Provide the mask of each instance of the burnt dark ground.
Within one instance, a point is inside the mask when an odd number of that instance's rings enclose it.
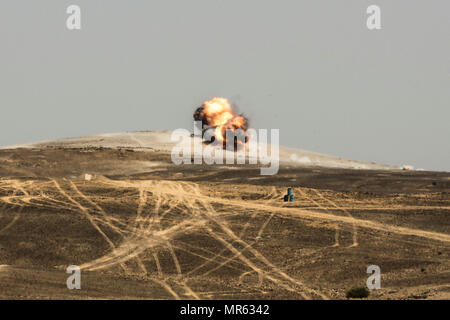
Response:
[[[276,176],[260,176],[258,167],[207,165],[174,166],[170,162],[170,155],[153,152],[138,152],[128,149],[48,149],[0,150],[0,297],[33,299],[124,298],[162,299],[184,298],[227,299],[264,299],[345,298],[345,291],[354,286],[365,286],[367,265],[378,264],[382,271],[382,289],[371,293],[370,298],[409,299],[426,298],[448,298],[450,290],[449,246],[450,224],[450,174],[441,172],[353,170],[341,169],[282,167]],[[82,290],[67,290],[65,268],[72,264],[85,266],[82,270]],[[281,201],[287,187],[294,187],[295,203],[286,203]],[[376,227],[366,227],[349,219],[376,223]],[[92,181],[83,181],[84,173],[95,175]],[[98,259],[112,254],[106,266]],[[158,234],[179,226],[181,231]],[[122,250],[124,244],[130,245],[134,250]],[[412,230],[412,234],[404,233],[401,228]],[[140,222],[136,218],[141,205]],[[334,220],[329,217],[341,217],[345,220]]]

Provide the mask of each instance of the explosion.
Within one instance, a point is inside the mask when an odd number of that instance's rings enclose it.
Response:
[[[228,129],[236,133],[238,129],[240,129],[245,132],[248,128],[248,120],[242,115],[235,115],[233,112],[230,104],[226,98],[216,97],[203,103],[202,106],[197,109],[194,114],[194,121],[202,121],[202,128],[203,132],[210,128],[214,128],[214,140],[211,141],[223,142],[224,146],[226,143],[226,133]],[[235,136],[235,145],[239,140]],[[244,140],[246,143],[247,139],[245,136]]]

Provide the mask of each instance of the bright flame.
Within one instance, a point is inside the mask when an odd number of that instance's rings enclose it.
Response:
[[[211,100],[207,101],[203,103],[204,111],[209,123],[209,125],[214,126],[222,126],[228,121],[233,118],[233,114],[231,110],[231,107],[227,99],[215,97]]]
[[[195,112],[194,119],[202,121],[203,125],[215,127],[215,138],[219,141],[225,141],[226,130],[231,130],[235,131],[239,129],[247,130],[247,119],[240,115],[236,116],[233,112],[229,102],[226,98],[216,97],[203,103],[201,107]]]

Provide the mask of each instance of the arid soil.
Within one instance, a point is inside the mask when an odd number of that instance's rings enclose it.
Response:
[[[316,167],[281,167],[279,175],[261,176],[257,166],[195,165],[173,165],[168,154],[155,151],[141,152],[124,148],[54,148],[0,149],[0,298],[5,299],[345,299],[347,289],[365,286],[368,275],[365,271],[370,264],[381,267],[381,290],[371,290],[369,299],[450,299],[450,173],[417,171],[331,169]],[[67,290],[68,265],[81,266],[81,290]],[[283,202],[288,186],[293,188],[295,202]],[[91,181],[85,180],[85,174],[93,175]]]

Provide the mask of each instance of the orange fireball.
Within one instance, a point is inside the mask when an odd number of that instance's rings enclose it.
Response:
[[[248,127],[248,121],[243,115],[235,115],[229,102],[226,98],[216,97],[203,103],[201,107],[197,109],[193,116],[196,121],[202,121],[202,125],[203,129],[210,127],[215,127],[215,140],[225,142],[226,138],[226,130],[231,130],[235,132],[238,128],[246,131]]]

